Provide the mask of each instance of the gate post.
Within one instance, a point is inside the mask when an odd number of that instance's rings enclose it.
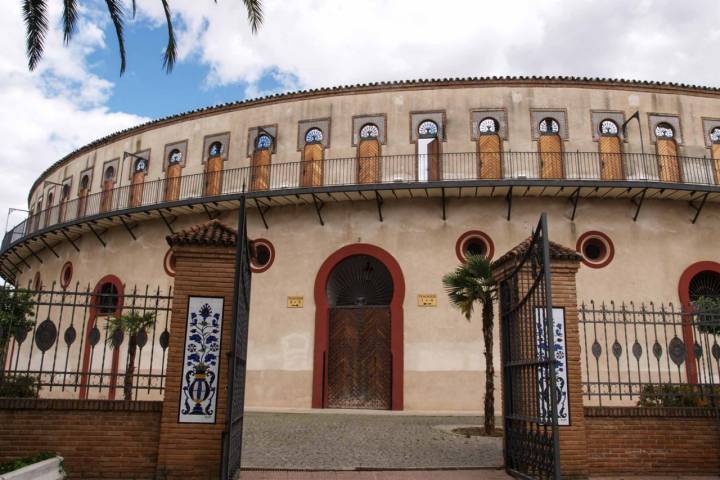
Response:
[[[229,363],[228,353],[232,348],[232,311],[234,296],[236,231],[215,220],[176,233],[166,238],[172,248],[175,265],[175,291],[171,321],[171,333],[169,343],[158,455],[157,479],[212,479],[220,477],[221,453],[221,439],[226,423],[227,394]],[[204,383],[198,386],[188,385],[186,366],[186,341],[188,321],[188,310],[190,297],[214,297],[216,306],[221,298],[223,302],[221,322],[220,348],[217,352],[217,375],[214,384]],[[185,423],[189,417],[181,414],[189,391],[196,397],[202,398],[207,391],[214,387],[214,404],[207,415],[203,415],[199,423]],[[194,376],[211,381],[209,374]],[[189,388],[183,392],[183,380]]]
[[[551,264],[550,268],[551,276],[552,300],[553,308],[565,308],[565,336],[566,344],[568,392],[570,419],[570,426],[559,426],[560,440],[560,461],[562,478],[588,478],[587,450],[584,411],[582,391],[581,343],[580,343],[576,285],[576,275],[580,266],[580,259],[574,250],[562,248],[574,254],[574,258],[567,255],[552,255],[553,248],[551,244]]]
[[[549,242],[550,258],[550,287],[552,295],[552,305],[554,309],[560,308],[564,310],[568,398],[569,414],[569,425],[558,425],[561,478],[588,478],[587,450],[582,389],[582,372],[576,285],[576,275],[580,266],[580,256],[576,251],[553,242]],[[493,262],[493,274],[497,280],[505,278],[516,268],[518,260],[523,257],[530,247],[532,238],[529,238]],[[501,343],[504,339],[503,322],[499,321]],[[501,365],[505,368],[506,359],[501,357]],[[504,397],[503,402],[503,414],[505,414],[506,402]],[[501,381],[505,383],[505,375],[501,373]],[[504,384],[502,386],[503,395],[506,391]],[[502,317],[502,295],[500,310]]]

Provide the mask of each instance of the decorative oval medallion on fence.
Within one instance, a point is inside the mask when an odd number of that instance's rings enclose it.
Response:
[[[57,328],[53,322],[49,319],[45,319],[37,328],[35,335],[35,342],[38,348],[43,352],[49,350],[55,342],[57,338]]]
[[[65,343],[69,346],[69,345],[73,344],[76,339],[77,335],[76,330],[73,325],[70,325],[66,330],[64,334],[64,339]]]

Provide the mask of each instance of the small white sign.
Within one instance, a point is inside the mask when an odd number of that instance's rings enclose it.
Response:
[[[221,346],[224,298],[220,297],[189,297],[188,304],[188,313],[184,354],[183,370],[180,395],[179,423],[215,423],[216,417],[216,405],[218,390],[218,374]]]
[[[556,384],[555,388],[557,404],[557,415],[558,425],[563,426],[570,425],[569,396],[567,377],[567,359],[565,333],[565,308],[552,307],[553,321],[552,332],[556,363],[555,374]],[[545,318],[545,307],[535,307],[536,344],[538,360],[542,360],[547,358],[548,345],[546,341]],[[540,415],[547,423],[551,423],[550,400],[550,391],[547,378],[542,368],[538,368],[538,381],[541,393],[539,397]]]

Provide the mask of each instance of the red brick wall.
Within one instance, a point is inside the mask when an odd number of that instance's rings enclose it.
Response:
[[[720,419],[710,409],[651,408],[629,407],[625,408],[587,407],[585,411],[585,422],[587,438],[587,457],[590,473],[598,476],[613,475],[670,475],[674,474],[695,475],[720,475]]]
[[[0,399],[0,462],[35,454],[44,451],[54,452],[64,457],[66,470],[71,478],[154,478],[155,472],[160,428],[161,402],[128,402],[124,401]]]

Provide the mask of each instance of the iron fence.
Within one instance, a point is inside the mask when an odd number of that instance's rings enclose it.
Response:
[[[666,305],[623,303],[618,305],[613,302],[597,304],[591,302],[580,306],[579,316],[583,369],[583,384],[586,403],[651,406],[720,407],[720,312],[676,308],[672,303]]]
[[[165,386],[165,373],[170,330],[170,316],[173,298],[171,288],[166,291],[148,286],[119,289],[108,284],[100,290],[91,290],[89,286],[60,289],[54,284],[48,289],[32,290],[14,289],[6,285],[0,293],[0,311],[18,311],[18,305],[28,307],[30,311],[10,320],[6,316],[0,320],[5,327],[5,331],[0,327],[0,388],[19,382],[30,382],[40,388],[39,397],[52,398],[161,399]]]
[[[365,165],[361,176],[358,157],[328,159],[315,162],[282,162],[264,166],[230,169],[215,173],[202,173],[145,181],[139,185],[126,185],[71,200],[64,200],[33,213],[25,220],[6,233],[2,245],[2,249],[34,232],[53,225],[60,224],[108,212],[155,205],[172,201],[257,191],[266,191],[324,186],[354,185],[362,183],[383,184],[398,184],[438,180],[449,181],[531,179],[564,180],[649,181],[663,183],[681,183],[703,185],[716,185],[720,183],[715,160],[708,158],[679,156],[673,157],[634,153],[614,154],[601,154],[597,152],[565,152],[559,153],[509,152],[469,152],[434,155],[390,155],[370,158],[370,166]],[[499,162],[497,178],[483,173],[482,162]],[[558,167],[544,168],[546,162],[558,162]]]

